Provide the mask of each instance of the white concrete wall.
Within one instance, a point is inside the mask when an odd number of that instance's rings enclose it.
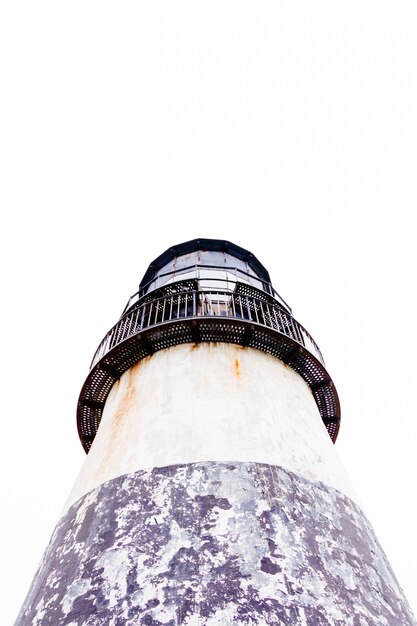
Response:
[[[276,358],[254,349],[221,343],[182,344],[159,352],[137,364],[125,373],[112,389],[105,405],[101,424],[94,442],[68,500],[68,506],[96,486],[118,476],[145,468],[203,461],[251,461],[281,466],[315,481],[322,481],[356,500],[356,497],[322,421],[311,391],[299,375]]]

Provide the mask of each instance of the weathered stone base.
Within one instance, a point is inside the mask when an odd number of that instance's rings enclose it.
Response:
[[[139,471],[109,481],[77,501],[58,524],[17,621],[16,626],[171,626],[179,624],[194,626],[265,625],[306,626],[410,626],[416,623],[369,524],[358,506],[339,492],[278,467],[253,463],[195,463]]]

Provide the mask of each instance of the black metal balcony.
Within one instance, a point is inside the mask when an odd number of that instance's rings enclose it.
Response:
[[[277,357],[301,375],[310,387],[331,439],[335,441],[338,433],[340,420],[340,407],[337,392],[324,366],[324,362],[318,346],[303,326],[292,317],[289,307],[282,301],[267,291],[239,281],[237,272],[235,280],[212,277],[205,281],[189,278],[168,283],[161,287],[147,293],[142,289],[137,296],[129,301],[130,306],[103,339],[93,358],[90,372],[80,394],[77,415],[79,435],[84,449],[88,452],[98,428],[105,401],[112,386],[122,373],[137,362],[159,350],[184,343],[225,342],[255,348]]]

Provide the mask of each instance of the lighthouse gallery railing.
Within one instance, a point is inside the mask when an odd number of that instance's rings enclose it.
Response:
[[[163,287],[144,297],[122,316],[102,340],[92,360],[91,369],[110,351],[122,342],[144,330],[169,322],[182,319],[225,317],[243,320],[275,330],[295,341],[309,351],[324,365],[324,360],[316,343],[306,329],[269,296],[259,290],[237,282],[234,290],[224,289],[189,289],[189,284],[179,291],[171,292],[176,285],[181,289],[181,283],[173,283],[167,287]]]
[[[248,282],[235,282],[213,279],[196,280],[190,279],[167,283],[163,286],[147,293],[142,292],[138,300],[125,311],[120,319],[106,335],[100,344],[94,356],[89,374],[80,393],[77,412],[77,421],[81,441],[86,452],[90,449],[99,425],[107,396],[116,380],[133,364],[161,349],[188,342],[219,341],[236,343],[265,351],[281,359],[301,376],[310,387],[324,423],[332,440],[336,440],[340,419],[340,406],[336,390],[326,369],[318,346],[307,331],[277,299],[269,293],[256,288]]]

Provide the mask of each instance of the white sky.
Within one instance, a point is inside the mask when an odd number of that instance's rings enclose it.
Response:
[[[121,312],[150,262],[169,246],[196,237],[225,238],[252,251],[269,270],[275,286],[319,344],[342,401],[342,426],[337,447],[368,515],[413,608],[417,613],[416,452],[417,421],[415,397],[417,332],[416,259],[417,139],[417,3],[410,1],[305,1],[191,0],[116,2],[4,2],[0,10],[0,134],[2,228],[1,453],[2,616],[5,624],[13,623],[84,456],[75,426],[76,402],[94,351]]]

